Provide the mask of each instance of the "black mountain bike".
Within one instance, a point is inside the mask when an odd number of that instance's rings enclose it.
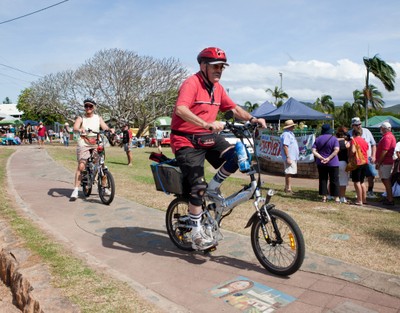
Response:
[[[97,147],[91,148],[90,151],[90,156],[87,160],[85,169],[82,173],[81,186],[85,197],[89,197],[92,192],[92,188],[97,182],[98,193],[101,200],[103,204],[109,205],[113,201],[115,194],[115,183],[112,175],[105,164],[105,154],[104,141],[103,134],[94,132],[92,132],[97,134]]]

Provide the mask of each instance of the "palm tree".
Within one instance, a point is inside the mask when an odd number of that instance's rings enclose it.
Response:
[[[317,110],[320,110],[325,113],[334,113],[335,109],[335,106],[331,96],[329,95],[322,95],[321,98],[317,98],[316,102],[314,104]]]
[[[259,107],[259,104],[257,103],[252,104],[250,101],[246,101],[244,104],[244,106],[248,112],[252,112],[253,111]]]
[[[354,90],[353,93],[353,103],[351,104],[353,112],[354,112],[354,116],[362,116],[364,107],[365,99],[363,92],[359,90]]]
[[[348,102],[345,102],[342,107],[335,111],[335,125],[337,121],[338,126],[339,125],[350,125],[352,117],[356,116],[355,112],[354,112],[352,104]]]
[[[274,90],[273,90],[269,88],[265,90],[267,93],[271,93],[271,94],[275,99],[275,100],[274,104],[278,107],[280,107],[283,103],[283,99],[288,98],[288,95],[277,86],[275,86]],[[277,100],[280,99],[280,101]]]
[[[369,78],[369,74],[371,73],[379,79],[382,83],[387,91],[392,91],[395,89],[394,85],[396,73],[391,66],[381,59],[376,55],[372,58],[363,57],[363,60],[367,70],[366,81],[365,87],[363,91],[364,93],[364,105],[366,112],[366,125],[367,127],[368,113],[368,103],[372,101],[372,90],[370,89]]]

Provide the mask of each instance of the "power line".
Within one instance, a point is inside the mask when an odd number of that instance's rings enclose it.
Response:
[[[65,2],[69,1],[70,0],[65,0],[60,2],[44,8],[27,14],[21,16],[8,20],[1,22],[0,21],[0,25],[3,24],[23,18],[34,14],[48,9],[55,6],[59,5]]]
[[[30,75],[35,76],[41,78],[42,78],[42,76],[34,74],[21,70],[17,68],[13,67],[0,63],[0,65],[14,70]]]

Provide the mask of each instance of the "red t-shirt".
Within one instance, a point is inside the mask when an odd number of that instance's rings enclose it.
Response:
[[[186,79],[180,88],[177,101],[175,107],[180,106],[186,106],[195,114],[205,121],[211,123],[215,121],[219,111],[225,112],[233,109],[237,106],[229,97],[221,84],[217,83],[214,84],[213,94],[211,96],[207,90],[200,71]],[[185,121],[175,114],[175,109],[173,112],[171,124],[171,129],[191,134],[202,133],[207,133],[207,131],[202,128]],[[175,135],[171,133],[171,146],[174,153],[182,147],[193,147],[190,141],[185,137]]]
[[[38,127],[38,136],[43,137],[44,137],[46,133],[46,129],[45,126],[41,126],[43,127]]]
[[[354,137],[353,140],[360,146],[361,150],[362,153],[364,157],[368,164],[368,150],[369,146],[367,142],[360,136],[356,136],[358,137]],[[351,145],[353,145],[353,142],[351,142]]]
[[[394,150],[396,146],[396,139],[392,132],[386,132],[382,137],[378,144],[376,154],[376,160],[380,162],[380,158],[383,151],[387,150],[387,152],[383,160],[382,164],[387,165],[392,165],[394,162],[393,158]]]

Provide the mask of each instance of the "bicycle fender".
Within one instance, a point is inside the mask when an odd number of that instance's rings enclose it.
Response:
[[[248,221],[245,227],[243,228],[247,228],[249,227],[258,219],[257,212],[253,213],[253,214]]]

